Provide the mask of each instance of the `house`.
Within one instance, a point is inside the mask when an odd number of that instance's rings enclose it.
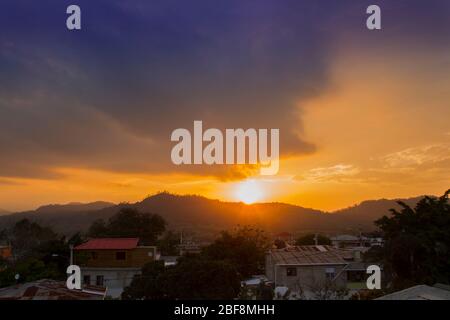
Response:
[[[294,238],[292,234],[288,232],[280,232],[275,235],[275,239],[278,240],[280,240],[286,242],[293,242],[294,240]]]
[[[162,256],[162,254],[159,258],[159,260],[163,261],[165,267],[174,266],[176,265],[178,261],[177,260],[181,257],[179,256]]]
[[[343,234],[344,235],[339,235],[330,238],[333,246],[337,248],[358,248],[356,247],[365,248],[369,248],[373,246],[382,246],[383,242],[382,238],[375,238],[363,236],[362,235],[358,236]]]
[[[255,275],[242,281],[241,282],[241,286],[258,286],[267,282],[269,282],[269,281],[265,275]]]
[[[450,300],[450,286],[441,284],[437,284],[433,286],[423,285],[418,285],[396,292],[380,297],[374,300]]]
[[[66,286],[66,282],[44,279],[36,281],[20,284],[0,289],[0,300],[103,300],[106,294],[106,288],[95,286],[83,286],[83,290],[69,290]]]
[[[157,259],[157,254],[156,247],[152,246],[139,246],[139,238],[102,238],[100,239],[92,239],[74,248],[74,264],[80,266],[83,284],[90,285],[105,286],[108,290],[108,295],[114,298],[119,298],[125,287],[128,287],[134,276],[141,273],[142,266]]]
[[[241,290],[239,296],[240,299],[249,300],[258,300],[256,299],[271,300],[273,297],[273,283],[269,281],[265,275],[255,275],[251,277],[242,281],[241,282]]]
[[[192,254],[198,254],[200,253],[202,249],[202,245],[195,243],[191,242],[193,243],[184,243],[177,246],[180,256],[182,256]]]
[[[359,251],[355,251],[340,249],[326,245],[309,245],[307,246],[292,246],[281,249],[273,249],[268,252],[266,256],[266,275],[269,280],[274,282],[275,287],[286,287],[293,292],[302,292],[307,296],[323,288],[346,289],[351,293],[358,290],[365,288],[367,275],[366,271],[367,265],[361,261]]]
[[[13,258],[12,257],[12,250],[11,246],[7,245],[0,245],[0,258],[7,259]]]

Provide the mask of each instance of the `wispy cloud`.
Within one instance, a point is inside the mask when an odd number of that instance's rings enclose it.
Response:
[[[311,181],[315,182],[330,181],[340,181],[348,177],[353,176],[359,173],[360,171],[358,168],[350,164],[339,164],[332,166],[328,167],[324,167],[314,168],[305,173],[304,175],[297,177],[297,179]]]
[[[450,143],[440,143],[438,144],[434,144],[422,146],[408,148],[400,151],[389,154],[381,158],[386,168],[397,168],[414,167],[422,165],[430,164],[434,164],[450,159]]]

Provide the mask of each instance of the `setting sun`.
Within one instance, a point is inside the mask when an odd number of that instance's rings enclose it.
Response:
[[[251,204],[261,200],[263,198],[264,194],[261,184],[254,180],[246,180],[239,184],[238,185],[235,192],[235,195],[237,199],[247,204]]]

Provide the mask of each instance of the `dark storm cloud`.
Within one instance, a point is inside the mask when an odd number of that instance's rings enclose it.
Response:
[[[229,128],[281,128],[281,154],[298,154],[314,152],[315,145],[301,138],[302,128],[294,104],[320,94],[326,89],[329,65],[333,60],[333,44],[336,36],[343,32],[364,33],[366,1],[280,1],[274,0],[248,1],[244,0],[212,1],[146,1],[142,0],[38,1],[9,0],[2,2],[0,45],[0,176],[53,176],[51,168],[70,166],[122,171],[162,172],[187,168],[174,168],[170,161],[170,132],[179,127],[191,128],[193,120],[203,120],[206,127]],[[448,1],[395,1],[394,5],[386,2],[387,21],[393,21],[393,28],[387,37],[397,38],[402,36],[424,41],[429,34],[433,43],[444,41],[443,33],[447,33],[444,12],[449,9]],[[75,3],[82,7],[83,31],[70,33],[65,27],[65,7]],[[216,175],[233,177],[235,173],[216,167],[196,169]],[[414,22],[411,17],[422,24],[413,37],[409,32]],[[383,43],[379,35],[373,35],[373,41]],[[425,9],[430,11],[423,19]]]

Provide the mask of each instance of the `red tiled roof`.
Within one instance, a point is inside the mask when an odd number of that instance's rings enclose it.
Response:
[[[116,250],[122,250],[133,249],[137,247],[140,238],[99,238],[97,239],[92,239],[74,248],[76,250]]]

